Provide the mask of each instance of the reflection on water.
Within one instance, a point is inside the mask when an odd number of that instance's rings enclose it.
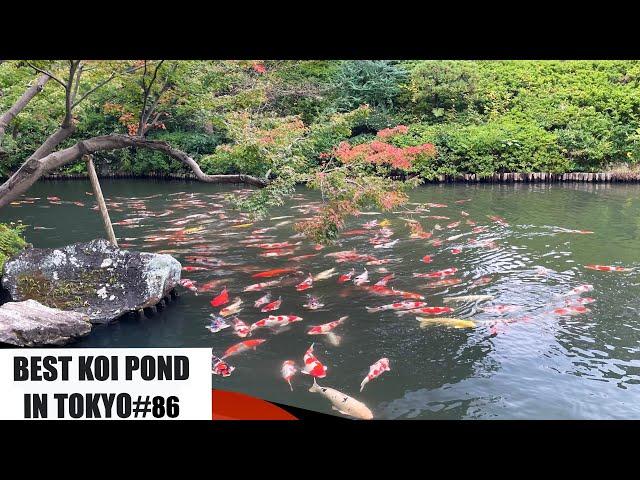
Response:
[[[411,194],[411,202],[397,212],[353,218],[345,230],[362,230],[365,222],[388,219],[396,243],[391,249],[376,248],[369,242],[377,229],[344,235],[338,244],[319,250],[305,240],[289,256],[267,258],[259,255],[265,251],[242,241],[261,234],[260,243],[295,242],[292,220],[310,215],[320,200],[316,192],[301,190],[290,203],[269,213],[273,217],[290,217],[259,222],[242,229],[249,221],[230,207],[225,195],[234,189],[195,183],[161,183],[123,180],[103,182],[119,241],[135,249],[172,252],[184,265],[199,265],[192,257],[205,257],[215,268],[182,273],[200,286],[212,280],[220,280],[211,293],[194,294],[185,290],[178,301],[151,319],[125,319],[108,326],[97,326],[90,336],[74,345],[81,347],[207,346],[218,354],[240,340],[229,328],[213,335],[206,329],[212,296],[226,285],[232,299],[239,295],[245,302],[239,315],[248,325],[266,316],[252,305],[264,292],[242,293],[243,288],[258,281],[251,274],[278,267],[297,268],[303,273],[286,279],[270,291],[284,300],[278,314],[297,314],[305,319],[283,331],[257,330],[252,337],[268,339],[257,349],[228,359],[237,368],[229,378],[213,377],[214,387],[241,391],[286,404],[332,413],[328,401],[307,391],[312,379],[298,374],[292,379],[293,393],[280,375],[280,366],[286,358],[301,364],[304,352],[315,340],[315,353],[328,368],[327,378],[318,381],[364,401],[379,418],[640,418],[640,278],[636,270],[640,256],[640,187],[635,185],[585,184],[547,185],[443,185],[422,187]],[[30,226],[26,236],[35,246],[50,247],[102,236],[102,226],[85,182],[47,182],[36,185],[28,195],[39,199],[4,209],[0,221],[21,219]],[[367,313],[365,307],[392,303],[397,297],[381,296],[348,283],[339,285],[335,277],[317,282],[306,292],[297,292],[293,287],[307,276],[334,267],[341,273],[362,273],[366,260],[340,263],[326,253],[352,250],[391,262],[367,267],[372,285],[389,272],[396,274],[389,287],[424,295],[429,305],[442,306],[447,296],[492,295],[494,300],[451,304],[456,310],[446,316],[474,320],[476,328],[453,329],[439,324],[421,328],[414,315],[397,316],[393,311]],[[342,339],[340,346],[306,334],[308,327],[335,320],[345,314],[350,318],[336,330]],[[391,371],[370,382],[361,394],[358,389],[371,364],[382,357],[390,358]],[[431,272],[456,266],[458,283],[433,285],[434,279],[413,277],[413,273]],[[595,298],[587,313],[560,316],[552,311],[587,296]],[[628,272],[602,272],[584,269],[585,264],[620,265],[633,268]],[[406,219],[417,220],[432,239],[411,238]],[[304,309],[308,292],[321,297],[325,307],[314,312]],[[590,283],[594,290],[570,297],[569,290]],[[428,266],[420,260],[427,254],[434,259]],[[45,199],[52,194],[61,198],[61,203]],[[488,216],[502,217],[504,223],[493,221]],[[441,246],[434,246],[433,239],[444,240]],[[424,206],[434,202],[447,207]],[[292,261],[291,256],[309,256]]]

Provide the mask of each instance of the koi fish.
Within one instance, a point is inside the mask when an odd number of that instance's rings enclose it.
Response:
[[[277,268],[279,269],[274,269],[257,273],[252,275],[252,278],[268,278],[285,275],[286,274],[296,272],[296,269],[284,268]]]
[[[293,249],[282,250],[278,249],[273,249],[275,250],[268,251],[264,253],[260,254],[260,256],[268,258],[273,257],[281,257],[291,255],[295,252],[294,251]]]
[[[330,268],[332,269],[325,270],[317,274],[313,277],[313,281],[319,281],[321,280],[328,279],[338,274],[335,272],[335,268]]]
[[[432,257],[429,255],[425,255],[421,260],[423,261],[421,262],[427,263],[427,264],[432,262]]]
[[[378,287],[380,286],[385,287],[386,287],[389,281],[393,280],[395,276],[393,273],[385,276],[373,285]]]
[[[242,338],[244,338],[248,335],[250,334],[250,327],[244,322],[238,318],[237,317],[234,319],[233,326],[235,334]]]
[[[316,310],[321,308],[324,307],[324,304],[320,302],[319,298],[314,296],[308,295],[308,302],[305,304],[303,304],[303,308],[304,307],[311,310]]]
[[[349,316],[343,316],[337,320],[324,324],[311,327],[307,332],[307,334],[312,335],[322,335],[327,334],[335,328],[343,323]]]
[[[574,315],[586,313],[590,312],[589,309],[581,305],[575,305],[573,306],[569,306],[562,308],[557,308],[553,310],[554,314],[563,316],[568,315]]]
[[[369,372],[361,383],[360,393],[364,388],[367,383],[383,374],[386,371],[390,371],[389,362],[389,358],[382,358],[369,367]]]
[[[255,308],[259,308],[268,303],[271,301],[271,294],[267,293],[254,302],[254,306]]]
[[[252,324],[250,328],[250,332],[253,332],[255,329],[268,327],[275,328],[280,328],[296,322],[302,321],[304,319],[295,315],[280,315],[276,316],[272,315],[267,316],[269,317],[259,320]]]
[[[588,265],[583,266],[588,269],[600,271],[613,272],[627,272],[633,270],[630,268],[617,266],[613,266],[595,265],[592,264]]]
[[[195,281],[188,279],[181,279],[180,282],[181,286],[189,290],[197,293],[198,291]]]
[[[453,222],[447,225],[446,226],[447,229],[450,229],[455,228],[459,226],[461,222],[459,221],[455,221],[457,222]]]
[[[315,257],[319,254],[308,254],[306,255],[302,255],[294,257],[291,257],[289,260],[291,261],[300,262],[300,261]]]
[[[303,291],[313,287],[313,278],[310,273],[309,276],[303,281],[296,285],[296,290],[299,291]]]
[[[476,325],[474,321],[452,318],[433,318],[415,317],[420,323],[421,328],[425,328],[432,325],[441,325],[458,329],[461,328],[475,328]]]
[[[576,287],[563,295],[564,296],[580,295],[580,294],[589,292],[593,290],[594,289],[593,285],[588,284],[584,284],[577,287]]]
[[[276,310],[280,308],[282,302],[282,298],[280,296],[279,299],[275,301],[269,303],[260,309],[262,313]]]
[[[382,265],[386,264],[391,263],[391,260],[389,259],[378,259],[376,260],[367,261],[365,264],[366,265]]]
[[[322,378],[326,377],[327,367],[318,360],[313,353],[314,344],[312,343],[308,350],[305,353],[303,358],[305,363],[303,370],[300,372],[308,375],[312,375],[313,377]]]
[[[365,268],[364,272],[356,277],[353,281],[355,285],[359,286],[369,282],[367,269]]]
[[[452,247],[451,252],[454,255],[459,254],[463,251],[461,249],[457,248],[453,248]]]
[[[241,298],[240,297],[236,297],[235,299],[234,297],[234,303],[231,304],[227,306],[220,311],[220,315],[224,317],[238,313],[243,310],[239,307],[243,302]]]
[[[229,302],[229,298],[227,289],[225,287],[220,294],[212,299],[210,303],[212,307],[217,307],[225,304]]]
[[[214,355],[212,355],[212,373],[223,377],[227,377],[231,375],[235,368]]]
[[[462,280],[458,278],[449,278],[451,279],[446,279],[435,281],[429,282],[423,287],[426,288],[436,288],[444,286],[451,286],[459,284],[463,281]]]
[[[369,420],[373,419],[373,414],[365,404],[337,390],[327,387],[320,387],[314,377],[314,382],[308,391],[314,393],[319,393],[329,400],[332,404],[332,409],[337,411],[342,414],[365,420]]]
[[[209,270],[205,267],[193,266],[186,266],[182,267],[182,270],[188,272],[195,272]]]
[[[399,239],[397,239],[395,240],[390,242],[384,243],[379,244],[374,246],[375,249],[382,249],[382,248],[386,249],[391,248],[396,245],[399,241]]]
[[[242,341],[232,346],[227,349],[222,357],[223,360],[231,356],[250,350],[255,350],[258,346],[267,340],[261,339],[250,340]]]
[[[467,296],[449,297],[445,297],[443,300],[444,303],[461,303],[472,302],[489,301],[494,299],[494,296],[490,295],[469,295]]]
[[[595,302],[595,299],[590,297],[578,297],[580,298],[573,299],[569,299],[565,300],[565,305],[569,306],[582,305],[589,304]]]
[[[270,281],[259,283],[253,284],[248,286],[243,289],[243,292],[248,292],[261,291],[265,289],[279,284],[281,280],[272,280],[274,281]]]
[[[351,271],[346,274],[341,274],[338,279],[338,283],[344,283],[351,280],[351,279],[355,273],[355,269],[351,269]]]
[[[488,276],[485,276],[475,280],[472,282],[472,286],[480,286],[485,285],[491,282],[492,281],[492,277]]]
[[[293,386],[292,388],[291,380],[298,371],[294,361],[290,360],[285,360],[282,365],[281,370],[281,374],[285,381],[289,384],[291,391],[293,391]]]
[[[449,313],[453,312],[453,309],[449,307],[422,307],[424,308],[419,308],[406,311],[397,311],[395,315],[402,316],[408,314],[415,314],[436,315],[440,315],[444,313]]]
[[[413,277],[422,278],[440,278],[453,275],[459,270],[453,267],[442,270],[433,272],[425,273],[413,273]]]
[[[377,307],[365,307],[368,312],[371,313],[390,310],[404,310],[415,309],[428,306],[426,302],[418,301],[405,301],[401,302],[398,302]]]
[[[494,215],[487,215],[488,218],[494,222],[499,224],[503,226],[509,226],[509,225],[502,217]]]
[[[294,244],[290,244],[287,240],[286,242],[272,243],[266,243],[258,244],[257,246],[258,248],[267,249],[282,249],[287,247],[291,247],[299,244],[300,243]]]
[[[523,306],[515,305],[496,305],[494,306],[489,306],[481,308],[482,312],[492,313],[496,313],[501,314],[508,313],[520,310]]]
[[[425,205],[430,208],[445,208],[449,206],[445,204],[435,203],[426,203]]]
[[[210,316],[212,317],[210,325],[204,327],[212,333],[216,333],[226,328],[229,328],[231,325],[226,322],[224,318],[211,314]]]

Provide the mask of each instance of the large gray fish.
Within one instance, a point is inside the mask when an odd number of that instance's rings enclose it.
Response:
[[[373,415],[369,408],[363,403],[345,394],[334,389],[318,385],[314,377],[314,382],[308,391],[314,393],[319,393],[326,398],[332,403],[332,408],[340,413],[360,419],[367,420],[373,419]]]

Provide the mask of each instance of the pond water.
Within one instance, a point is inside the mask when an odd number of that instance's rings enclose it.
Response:
[[[267,219],[252,224],[231,206],[225,196],[238,187],[136,180],[104,180],[103,187],[121,246],[144,251],[172,253],[185,266],[201,266],[206,270],[182,272],[199,287],[216,279],[209,291],[196,294],[179,286],[180,298],[154,317],[139,319],[127,318],[107,326],[96,326],[89,336],[73,345],[77,347],[211,347],[219,357],[230,346],[242,340],[230,328],[210,334],[211,299],[226,285],[231,301],[239,295],[244,302],[238,316],[248,325],[266,317],[253,303],[268,290],[275,299],[282,296],[282,307],[272,314],[296,314],[304,319],[281,330],[257,329],[250,338],[267,340],[256,349],[227,358],[236,369],[228,378],[212,375],[213,387],[238,391],[281,403],[334,414],[327,400],[308,391],[313,378],[299,374],[292,378],[293,392],[279,374],[284,359],[303,365],[303,355],[313,341],[316,357],[329,369],[319,385],[332,387],[363,401],[380,419],[587,419],[640,418],[640,186],[595,184],[536,185],[445,185],[421,187],[411,193],[410,203],[393,213],[363,215],[350,221],[338,244],[316,250],[315,243],[294,237],[293,220],[309,216],[319,204],[319,194],[301,189],[287,205],[272,210]],[[20,204],[1,210],[0,222],[20,220],[29,225],[26,238],[37,247],[53,247],[105,236],[87,181],[61,181],[37,183]],[[475,328],[454,328],[454,324],[418,321],[415,314],[398,315],[392,310],[369,313],[365,307],[381,306],[403,299],[391,288],[422,295],[429,306],[449,306],[455,310],[439,316],[473,321]],[[370,282],[361,287],[334,277],[314,282],[310,290],[298,291],[294,287],[308,276],[333,268],[342,275],[354,267],[357,276],[368,268]],[[346,315],[348,319],[333,331],[342,339],[336,347],[326,335],[307,335],[309,327],[330,322]],[[361,394],[360,385],[371,365],[382,357],[388,358],[391,370],[368,383]],[[287,267],[303,273],[255,280],[255,272]],[[275,251],[289,255],[272,257],[261,256],[270,250],[256,245],[289,241],[300,245]],[[278,279],[280,283],[261,292],[242,292],[246,285]],[[308,294],[317,295],[326,306],[315,312],[304,308]],[[445,303],[447,297],[488,294],[492,299]],[[454,275],[431,278],[414,277],[413,273],[426,273],[456,267]],[[418,221],[429,238],[412,238],[408,220]],[[590,264],[624,266],[631,270],[615,272],[587,269]],[[396,275],[385,290],[370,287],[390,272]],[[326,255],[350,250],[364,256],[352,258]],[[571,289],[592,284],[593,290],[571,295]],[[386,226],[388,238],[380,240],[380,223]],[[399,239],[384,249],[375,246]],[[580,299],[593,298],[593,303],[580,303]],[[376,219],[378,226],[362,227]],[[371,262],[372,257],[390,262]],[[431,255],[431,264],[421,260]]]

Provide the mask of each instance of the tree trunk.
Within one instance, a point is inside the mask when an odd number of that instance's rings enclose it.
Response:
[[[5,130],[7,126],[27,105],[31,100],[36,95],[42,90],[47,82],[50,78],[47,74],[42,74],[37,79],[12,106],[9,110],[0,116],[0,142],[5,134]]]
[[[172,147],[164,141],[151,140],[143,137],[112,134],[95,137],[81,141],[70,147],[47,155],[38,159],[35,154],[22,165],[4,184],[0,185],[0,208],[5,206],[25,192],[42,176],[55,169],[78,160],[84,155],[100,152],[131,147],[144,148],[162,152],[183,163],[189,167],[200,181],[211,183],[243,183],[264,188],[268,184],[267,180],[247,175],[206,175],[200,168],[196,161],[183,152]]]

